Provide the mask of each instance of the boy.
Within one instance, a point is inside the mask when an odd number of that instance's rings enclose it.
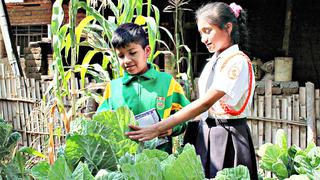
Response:
[[[107,84],[104,96],[105,99],[99,107],[97,111],[98,112],[105,110],[116,109],[121,106],[126,105],[133,111],[134,115],[136,115],[155,107],[162,120],[170,116],[171,111],[176,111],[190,103],[185,96],[181,86],[170,74],[162,72],[158,72],[153,65],[147,63],[147,59],[151,51],[146,33],[141,26],[131,23],[126,23],[118,27],[114,33],[112,40],[112,44],[115,49],[121,66],[124,70],[124,76],[114,80]],[[176,136],[184,132],[187,123],[182,123],[167,131],[160,136],[163,137],[168,136],[168,142],[158,146],[157,148],[172,154],[172,136]]]

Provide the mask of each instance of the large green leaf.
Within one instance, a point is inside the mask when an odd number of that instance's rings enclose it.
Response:
[[[136,10],[136,14],[137,16],[142,15],[142,10],[143,0],[136,0],[136,5],[135,3]]]
[[[110,7],[110,11],[111,9],[113,13],[116,18],[120,17],[119,16],[119,10],[118,9],[112,1],[113,0],[108,0],[108,6]]]
[[[20,152],[27,153],[27,154],[37,156],[42,158],[46,158],[46,156],[40,152],[36,150],[32,147],[23,147],[19,149]]]
[[[122,172],[130,179],[136,179],[155,180],[162,180],[162,174],[160,165],[160,161],[156,158],[152,158],[143,162],[137,163],[133,165],[129,164],[124,164],[121,168]]]
[[[64,15],[63,10],[61,6],[62,4],[62,0],[56,0],[53,5],[52,8],[51,26],[51,30],[53,34],[54,33],[57,34],[60,27],[63,21]]]
[[[288,172],[286,167],[284,163],[280,160],[277,161],[277,162],[272,165],[272,170],[273,168],[272,172],[276,174],[276,176],[280,178],[281,179],[287,178],[288,176]]]
[[[259,148],[258,154],[261,158],[260,162],[259,160],[260,166],[261,168],[267,170],[271,171],[272,170],[272,166],[277,160],[281,153],[281,151],[279,147],[274,145],[270,143],[267,143],[263,145]]]
[[[48,179],[48,175],[50,168],[50,166],[48,162],[46,161],[42,161],[38,163],[33,167],[32,166],[31,173],[31,174],[34,179],[41,180],[46,180]]]
[[[89,12],[93,17],[94,15],[95,20],[97,20],[103,29],[103,33],[107,36],[107,39],[112,39],[112,35],[116,28],[117,27],[115,23],[107,20],[96,10],[92,7],[86,6],[88,5],[84,2],[77,2],[77,7],[82,8]]]
[[[150,61],[148,62],[153,62],[153,57],[155,50],[156,42],[158,31],[158,25],[156,23],[155,19],[151,17],[147,17],[147,21],[145,22],[147,22],[148,32],[149,43],[151,50],[151,52],[148,60]]]
[[[86,163],[84,163],[80,162],[77,167],[72,174],[72,178],[75,180],[94,180],[94,176],[92,176],[91,172],[90,172]]]
[[[291,177],[284,179],[287,180],[310,180],[310,178],[306,175],[294,175],[290,176]]]
[[[137,123],[132,112],[133,111],[130,111],[128,107],[124,106],[123,106],[116,109],[118,110],[112,111],[107,111],[101,112],[95,115],[93,118],[94,121],[97,121],[106,126],[112,128],[114,136],[116,139],[116,141],[120,141],[128,138],[129,137],[125,136],[125,132],[131,131],[129,130],[131,129],[127,126],[130,124],[137,125]]]
[[[124,139],[119,141],[111,140],[111,144],[112,143],[116,153],[117,158],[119,158],[125,154],[127,153],[134,154],[136,153],[139,147],[138,143],[135,142],[129,139]]]
[[[17,152],[13,158],[8,162],[3,162],[6,163],[2,166],[0,166],[0,173],[5,176],[3,177],[6,179],[27,179],[27,180],[31,178],[28,178],[28,171],[25,167],[26,162],[26,158],[19,152]],[[1,163],[3,163],[2,161]]]
[[[122,173],[118,171],[114,172],[110,172],[104,169],[101,169],[97,174],[96,173],[95,180],[127,180],[127,177]]]
[[[182,152],[176,159],[172,164],[165,166],[163,171],[164,179],[182,179],[180,180],[187,179],[204,179],[205,177],[201,162],[200,157],[196,155],[195,149],[192,145],[188,144],[184,147],[184,148]]]
[[[81,80],[81,88],[84,88],[85,86],[85,75],[87,71],[87,67],[88,67],[90,62],[95,54],[99,53],[99,51],[95,50],[89,50],[85,56],[83,60],[80,72]]]
[[[65,154],[66,158],[70,164],[75,165],[82,159],[87,162],[91,171],[94,170],[98,171],[100,169],[107,169],[112,171],[117,169],[117,160],[114,152],[109,141],[104,139],[99,135],[73,135],[66,140],[66,145]]]
[[[215,176],[215,180],[225,180],[229,179],[236,180],[250,180],[250,176],[249,171],[247,167],[242,165],[240,165],[233,168],[226,168],[218,172],[216,178]]]
[[[148,149],[144,149],[142,152],[142,153],[137,154],[136,157],[137,160],[135,161],[139,162],[140,160],[139,161],[139,156],[143,154],[144,155],[149,159],[153,158],[157,158],[160,161],[162,161],[168,158],[169,154],[166,152],[156,149],[151,149],[153,150]]]
[[[5,122],[0,122],[0,160],[9,155],[12,155],[13,151],[21,137],[20,133],[16,132],[12,132],[12,126],[9,124]]]
[[[0,122],[0,146],[5,146],[10,135],[12,130],[12,126],[7,123],[3,122]]]
[[[48,180],[56,180],[60,179],[67,180],[72,180],[72,173],[68,166],[66,161],[64,157],[63,156],[59,158],[58,158],[53,165],[49,171],[48,176]]]
[[[88,135],[99,135],[106,139],[109,139],[111,136],[112,138],[112,129],[109,127],[105,126],[99,122],[85,119],[81,118],[79,118],[71,122],[71,134]]]
[[[283,129],[279,129],[278,131],[277,129],[276,136],[276,143],[279,147],[280,148],[285,151],[287,151],[288,150],[287,145],[287,138],[286,134]]]
[[[307,157],[310,161],[310,165],[314,168],[319,167],[320,169],[319,165],[320,167],[320,146],[319,148],[318,146],[313,148],[307,153]]]
[[[173,163],[176,159],[175,155],[171,154],[165,159],[166,160],[161,161],[161,168],[163,172],[167,166],[172,166]]]

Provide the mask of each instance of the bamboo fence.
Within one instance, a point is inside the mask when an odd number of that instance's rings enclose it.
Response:
[[[267,142],[275,143],[276,137],[276,131],[279,129],[284,129],[287,134],[287,140],[288,146],[295,144],[303,148],[307,147],[307,142],[312,141],[316,143],[317,139],[317,135],[316,122],[319,122],[319,113],[320,109],[319,100],[319,89],[314,89],[314,85],[308,81],[305,87],[299,87],[299,94],[285,95],[272,95],[272,81],[266,81],[265,86],[265,94],[262,96],[255,93],[254,97],[251,117],[248,118],[248,124],[252,134],[253,143],[256,148]]]

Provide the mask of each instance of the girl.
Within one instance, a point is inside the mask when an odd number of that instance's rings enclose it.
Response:
[[[255,85],[254,77],[251,63],[248,57],[239,49],[244,50],[247,38],[246,17],[245,11],[239,6],[234,3],[229,5],[221,2],[209,3],[199,8],[196,13],[197,25],[201,36],[201,40],[206,46],[209,52],[214,53],[209,60],[201,74],[199,81],[199,89],[200,97],[193,102],[165,120],[147,128],[141,128],[134,126],[129,126],[136,131],[128,132],[127,135],[132,139],[142,141],[148,140],[158,136],[164,131],[178,124],[193,118],[200,121],[197,134],[193,135],[197,137],[195,144],[196,152],[200,155],[206,178],[211,178],[215,177],[217,172],[223,168],[234,167],[241,164],[247,166],[250,173],[251,179],[258,179],[254,148],[246,119],[248,115]]]

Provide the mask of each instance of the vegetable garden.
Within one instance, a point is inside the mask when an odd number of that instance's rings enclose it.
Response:
[[[100,1],[93,4],[89,1],[71,0],[69,6],[69,23],[62,25],[64,16],[62,8],[62,0],[58,0],[53,4],[52,27],[53,62],[52,67],[54,71],[53,81],[41,82],[18,77],[5,78],[2,74],[0,80],[1,87],[0,96],[0,114],[5,119],[0,119],[0,179],[100,179],[156,179],[205,179],[200,160],[196,154],[193,146],[189,144],[182,146],[181,137],[176,138],[174,153],[170,155],[165,152],[154,149],[158,139],[151,140],[145,143],[138,143],[127,138],[124,133],[130,130],[127,125],[136,123],[132,113],[128,108],[122,107],[114,111],[107,111],[96,114],[92,112],[84,113],[83,110],[87,107],[90,100],[100,103],[102,97],[89,82],[87,75],[91,75],[93,84],[106,83],[111,79],[106,68],[112,63],[112,77],[116,78],[122,75],[118,60],[109,41],[115,28],[124,22],[133,22],[145,26],[148,33],[152,52],[148,60],[151,64],[159,54],[171,54],[177,68],[183,60],[189,65],[186,74],[179,71],[178,77],[187,76],[183,79],[187,93],[192,91],[191,57],[189,48],[180,42],[178,32],[173,36],[167,29],[159,25],[160,17],[158,8],[149,0],[145,3],[141,0],[118,0],[116,5],[113,1]],[[288,146],[286,132],[280,129],[274,138],[273,144],[266,143],[259,147],[258,155],[261,179],[320,179],[320,148],[310,141],[305,149],[294,145]],[[215,179],[249,179],[249,173],[246,167],[239,166],[234,168],[227,168],[219,172]],[[80,45],[93,48],[88,51],[81,64],[77,64]],[[174,44],[174,54],[160,36],[160,31],[164,32]],[[86,10],[86,17],[76,26],[76,15],[79,8]],[[189,2],[170,0],[171,10],[183,6]],[[90,64],[91,59],[98,53],[102,54],[103,58],[100,64]],[[116,20],[106,19],[101,12],[106,8],[111,11]],[[71,60],[69,69],[64,68],[63,61],[68,58]],[[163,47],[167,50],[157,50],[157,46]],[[29,99],[18,99],[23,96]],[[79,82],[76,75],[80,77]]]

